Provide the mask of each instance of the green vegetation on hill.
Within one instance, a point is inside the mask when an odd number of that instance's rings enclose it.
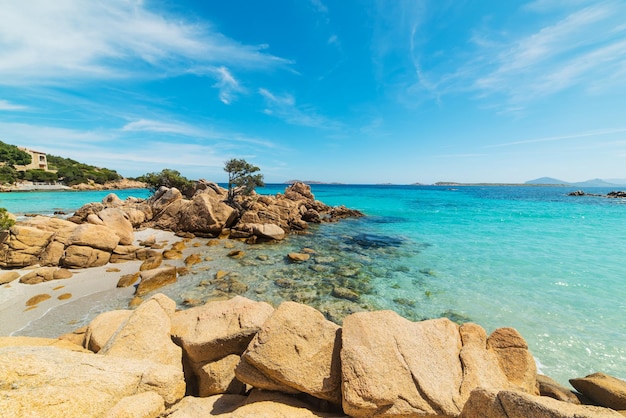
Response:
[[[0,162],[4,163],[11,166],[18,165],[25,165],[30,164],[32,160],[30,154],[19,149],[17,146],[4,143],[5,142],[0,141]]]
[[[69,186],[82,183],[87,183],[91,180],[98,184],[103,184],[108,181],[114,181],[122,178],[116,171],[104,168],[97,167],[81,163],[71,159],[51,155],[47,155],[48,165],[50,170],[56,170],[58,180]]]
[[[59,182],[69,186],[93,181],[97,184],[103,184],[108,181],[113,181],[123,178],[116,171],[84,164],[71,159],[51,155],[47,155],[48,167],[50,171],[46,171],[41,169],[34,169],[23,171],[16,170],[14,166],[27,165],[31,163],[31,156],[17,147],[0,141],[0,184],[5,183],[11,184],[21,180],[36,182],[52,183]]]

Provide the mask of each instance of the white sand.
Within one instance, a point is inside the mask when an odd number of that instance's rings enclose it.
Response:
[[[32,285],[19,283],[19,279],[7,284],[0,286],[0,336],[9,335],[23,328],[33,321],[42,317],[53,308],[92,294],[115,288],[121,276],[138,272],[142,261],[137,260],[120,263],[110,263],[104,266],[85,269],[77,269],[69,270],[74,274],[70,279],[55,280]],[[182,240],[171,232],[152,229],[135,231],[135,245],[154,234],[158,243],[172,244]],[[52,297],[41,302],[32,310],[25,303],[34,296],[40,294],[47,294]],[[184,265],[183,260],[168,260],[163,264],[178,266]],[[29,272],[33,267],[17,270],[21,276]],[[70,298],[62,300],[57,297],[67,293],[72,294]],[[129,295],[133,293],[134,287],[127,288]],[[110,269],[118,269],[119,271],[106,272]],[[183,254],[192,252],[191,248]]]

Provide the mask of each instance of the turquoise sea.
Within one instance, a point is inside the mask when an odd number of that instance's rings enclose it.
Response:
[[[331,295],[332,286],[339,285],[360,293],[357,305],[373,309],[391,309],[412,320],[446,316],[454,320],[476,322],[491,331],[498,327],[514,327],[526,338],[542,372],[563,383],[599,370],[626,379],[626,200],[587,196],[571,197],[566,194],[575,189],[564,187],[459,186],[455,187],[417,186],[379,186],[313,185],[312,189],[317,199],[331,205],[345,205],[365,212],[368,217],[312,227],[310,235],[289,236],[284,243],[242,247],[248,255],[240,261],[221,257],[217,247],[205,247],[214,260],[204,262],[193,275],[185,276],[164,291],[183,306],[185,300],[210,297],[215,290],[210,281],[218,269],[232,271],[245,296],[277,303],[288,298],[318,307],[329,315],[350,307]],[[101,200],[108,192],[0,193],[0,205],[15,213],[52,213],[55,209],[69,212],[87,202]],[[129,300],[116,300],[113,291],[82,301],[86,311],[84,323],[105,309],[123,306]],[[40,335],[54,324],[58,325],[63,311],[53,312],[20,332],[26,335]],[[301,264],[287,263],[285,254],[305,247],[316,250],[311,260]],[[147,190],[131,190],[117,193],[122,199],[129,195],[145,198]],[[285,190],[285,185],[271,185],[258,192],[272,194]],[[608,193],[611,189],[590,189],[588,193]],[[66,325],[68,331],[78,325]]]

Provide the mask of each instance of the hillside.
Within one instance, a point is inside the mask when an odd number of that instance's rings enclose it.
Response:
[[[597,178],[584,181],[580,182],[575,182],[571,183],[559,179],[548,177],[543,177],[536,179],[525,182],[525,184],[534,185],[560,185],[580,187],[609,187],[624,186],[626,183],[626,181],[618,179],[609,181]]]
[[[40,169],[22,169],[27,165],[31,163],[32,159],[30,154],[21,150],[17,146],[0,142],[0,184],[12,184],[17,182],[26,181],[41,183],[61,183],[68,186],[90,183],[101,184],[123,178],[115,171],[86,164],[67,158],[51,155],[46,155],[48,170]]]

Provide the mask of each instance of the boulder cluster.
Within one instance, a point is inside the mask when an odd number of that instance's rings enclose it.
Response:
[[[110,194],[100,203],[88,203],[66,220],[42,216],[33,217],[12,227],[0,240],[0,268],[20,268],[38,264],[43,267],[83,268],[102,266],[108,263],[147,258],[145,250],[134,245],[134,229],[149,227],[172,231],[184,236],[214,237],[219,236],[245,240],[251,244],[258,241],[281,240],[289,233],[305,231],[310,223],[330,222],[341,218],[363,216],[360,212],[341,207],[331,207],[315,199],[308,185],[299,182],[290,186],[283,193],[273,196],[256,195],[240,196],[230,205],[226,203],[227,191],[214,183],[199,181],[196,185],[196,191],[190,199],[185,198],[178,189],[161,187],[147,201],[131,198],[122,201],[114,194]]]
[[[276,307],[239,296],[176,312],[174,300],[157,293],[134,309],[103,312],[87,326],[57,339],[18,337],[0,337],[0,414],[6,416],[202,417],[207,416],[244,417],[382,417],[386,416],[469,417],[622,417],[616,410],[580,404],[577,396],[549,380],[538,380],[534,361],[522,336],[511,328],[498,329],[488,336],[483,328],[473,323],[458,325],[444,318],[413,323],[390,311],[362,312],[348,316],[341,327],[325,319],[319,311],[299,303],[285,302]],[[626,382],[599,374],[571,382],[594,402],[615,409],[626,409]],[[548,397],[538,395],[549,384],[553,385]]]

